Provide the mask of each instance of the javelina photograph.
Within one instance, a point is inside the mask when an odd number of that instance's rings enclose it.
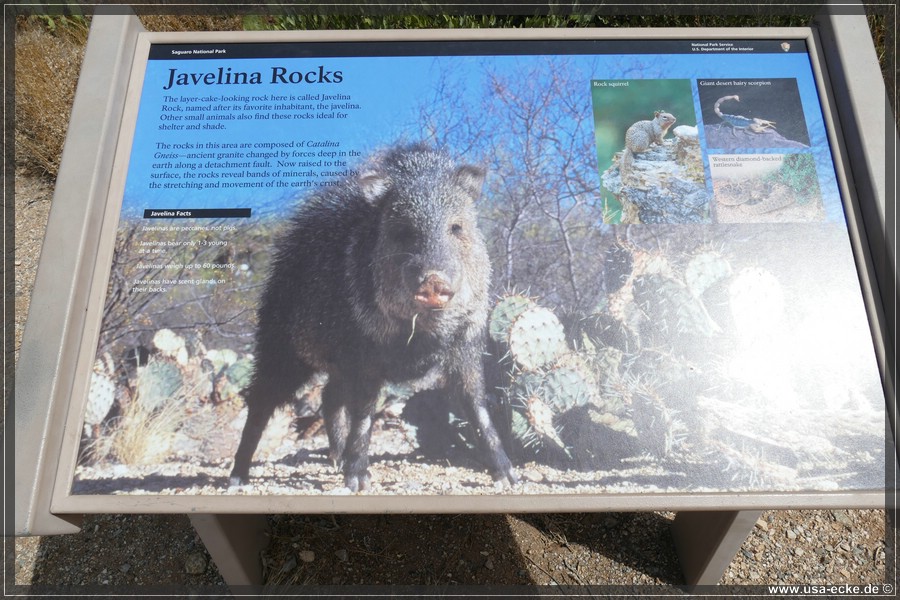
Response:
[[[517,478],[486,407],[482,358],[488,309],[491,268],[482,234],[478,229],[474,204],[480,194],[484,173],[479,167],[453,164],[446,155],[419,144],[395,148],[385,153],[374,169],[341,181],[304,201],[277,244],[271,269],[259,307],[255,371],[245,394],[248,415],[231,473],[231,485],[247,483],[251,459],[263,431],[277,407],[290,401],[298,388],[318,372],[328,372],[328,381],[322,392],[322,409],[333,463],[342,470],[346,487],[355,492],[370,486],[368,450],[377,396],[383,383],[410,380],[438,371],[447,393],[457,396],[479,434],[484,459],[495,481],[515,482]]]

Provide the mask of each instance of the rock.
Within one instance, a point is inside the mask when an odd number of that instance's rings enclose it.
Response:
[[[186,573],[194,575],[198,575],[202,574],[206,571],[208,563],[205,555],[200,552],[193,552],[186,557],[184,564]]]
[[[673,134],[677,137],[683,139],[697,141],[698,139],[698,128],[695,126],[679,125],[681,126],[676,126],[673,130]]]
[[[621,223],[710,223],[709,205],[710,199],[705,183],[699,144],[689,142],[689,138],[669,138],[660,146],[652,146],[648,151],[637,154],[626,185],[622,181],[617,160],[600,176],[604,187],[622,203]]]
[[[544,477],[542,473],[535,469],[531,468],[521,469],[520,475],[523,480],[538,483],[543,481]]]
[[[280,571],[282,574],[290,572],[296,568],[297,564],[296,558],[292,555],[287,558],[287,559],[280,569]]]
[[[835,521],[835,522],[839,523],[847,528],[847,529],[852,530],[853,528],[853,523],[847,514],[847,512],[843,510],[835,510],[831,512]]]
[[[315,559],[315,553],[309,550],[305,550],[300,552],[298,556],[302,562],[307,563],[312,563]]]

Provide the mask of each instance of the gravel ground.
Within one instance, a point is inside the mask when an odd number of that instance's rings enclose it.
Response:
[[[616,585],[615,592],[639,594],[677,592],[682,580],[669,529],[673,513],[596,513],[496,515],[347,515],[325,516],[282,515],[271,517],[271,539],[263,559],[269,584],[336,585],[416,585],[432,593],[448,592],[447,585]],[[190,592],[224,594],[224,582],[185,516],[99,515],[85,517],[81,533],[66,536],[15,538],[14,564],[6,563],[6,582],[22,586],[6,590],[37,595],[66,588],[71,593],[148,593],[154,590],[178,597]],[[887,546],[884,510],[793,510],[764,512],[720,582],[725,585],[804,584],[883,584],[895,571]],[[52,194],[52,181],[19,172],[15,181],[15,347],[18,351]],[[352,594],[360,588],[331,588],[332,592]],[[748,587],[728,590],[746,593]]]

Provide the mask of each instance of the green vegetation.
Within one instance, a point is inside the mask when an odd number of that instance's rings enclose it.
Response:
[[[757,15],[725,16],[701,15],[622,15],[614,16],[594,14],[500,15],[466,14],[369,15],[347,14],[306,14],[302,8],[294,7],[295,13],[272,15],[248,15],[243,18],[243,27],[248,30],[390,29],[444,29],[467,28],[562,28],[585,27],[684,27],[689,26],[726,27],[779,26],[788,27],[808,25],[810,15],[785,15],[779,16]]]
[[[820,194],[814,159],[810,154],[789,154],[784,157],[781,167],[773,173],[767,176],[766,180],[784,185],[789,188],[796,197],[798,202],[802,204],[814,199],[819,198]]]

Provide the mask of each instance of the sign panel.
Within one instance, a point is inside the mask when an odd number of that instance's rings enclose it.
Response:
[[[121,205],[71,494],[78,495],[144,494],[423,495],[658,493],[878,490],[884,486],[885,405],[817,84],[805,39],[645,40],[509,40],[151,44],[145,62]]]

